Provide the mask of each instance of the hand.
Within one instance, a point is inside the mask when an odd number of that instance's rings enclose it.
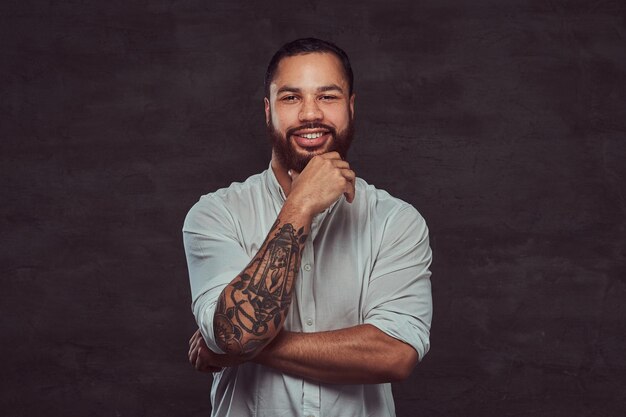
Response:
[[[243,359],[234,358],[230,356],[222,354],[217,354],[211,351],[207,346],[199,329],[192,336],[189,342],[190,347],[188,355],[190,364],[196,368],[196,370],[203,372],[219,372],[224,367],[236,366],[243,362]]]
[[[289,172],[292,182],[288,200],[301,207],[305,208],[310,215],[316,215],[332,205],[343,193],[350,204],[355,198],[355,173],[351,170],[348,162],[343,160],[337,152],[329,152],[312,158],[300,174],[292,170]]]

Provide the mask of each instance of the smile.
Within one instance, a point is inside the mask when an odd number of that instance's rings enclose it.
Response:
[[[309,149],[318,147],[324,144],[331,136],[328,131],[321,131],[305,132],[301,131],[293,134],[293,138],[300,147]]]
[[[297,135],[304,138],[311,139],[315,139],[322,136],[325,133],[321,132],[314,132],[316,133],[312,133]]]

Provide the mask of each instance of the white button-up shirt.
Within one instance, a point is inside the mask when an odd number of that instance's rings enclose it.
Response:
[[[315,217],[302,254],[300,271],[294,285],[292,302],[284,323],[285,330],[297,332],[316,332],[340,329],[362,324],[370,324],[413,347],[421,360],[429,349],[429,333],[432,315],[430,274],[431,252],[428,241],[428,231],[423,218],[412,206],[357,178],[355,201],[350,204],[342,197],[328,209]],[[183,233],[192,293],[192,311],[209,348],[218,353],[223,353],[217,345],[213,331],[213,319],[219,294],[244,268],[259,250],[285,201],[284,194],[270,166],[266,171],[202,197],[190,210],[184,222]],[[214,374],[211,396],[213,416],[300,417],[396,416],[390,384],[359,384],[347,385],[325,384],[296,377],[253,363],[244,363]]]

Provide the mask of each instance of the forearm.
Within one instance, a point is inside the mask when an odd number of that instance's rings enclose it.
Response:
[[[293,287],[300,265],[301,253],[310,229],[311,217],[298,208],[286,203],[277,218],[265,241],[255,256],[248,265],[221,293],[215,313],[213,325],[217,344],[226,354],[241,356],[253,356],[276,336],[283,324],[286,312],[290,305]]]
[[[273,368],[285,373],[325,383],[359,384],[382,383],[406,379],[417,362],[417,354],[411,346],[391,337],[372,325],[360,325],[350,328],[325,332],[309,333],[296,333],[283,331],[252,361]]]

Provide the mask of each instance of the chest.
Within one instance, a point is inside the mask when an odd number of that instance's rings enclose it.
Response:
[[[313,223],[311,233],[306,242],[302,253],[299,272],[294,285],[292,303],[284,326],[289,331],[310,332],[332,330],[357,325],[363,322],[362,306],[367,295],[369,280],[376,248],[372,244],[371,234],[368,226],[355,221],[339,212],[334,212]],[[246,241],[246,249],[252,258],[264,242],[266,232],[259,230]]]

